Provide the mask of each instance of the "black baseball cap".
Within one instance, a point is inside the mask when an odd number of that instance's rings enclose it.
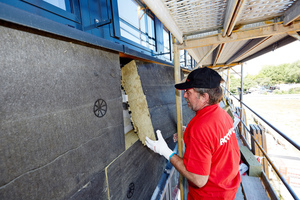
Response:
[[[185,82],[181,83],[175,85],[175,88],[179,90],[183,90],[193,88],[216,88],[220,86],[220,83],[222,80],[221,76],[215,71],[212,69],[205,67],[204,68],[200,68],[196,69],[189,73],[189,74]]]

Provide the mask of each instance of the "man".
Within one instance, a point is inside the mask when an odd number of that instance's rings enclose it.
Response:
[[[175,87],[179,90],[185,90],[183,97],[187,102],[189,108],[196,112],[195,116],[189,123],[184,133],[184,140],[186,147],[183,159],[172,152],[167,145],[158,129],[157,134],[159,140],[153,141],[146,137],[146,143],[149,148],[168,159],[177,170],[180,173],[188,180],[189,186],[188,200],[215,199],[234,199],[240,183],[239,165],[240,157],[239,149],[233,126],[233,122],[231,118],[218,104],[221,100],[223,94],[220,85],[222,78],[216,71],[208,68],[200,68],[191,72],[184,83],[176,84]]]

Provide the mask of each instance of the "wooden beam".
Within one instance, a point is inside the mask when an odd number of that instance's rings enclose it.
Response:
[[[298,40],[300,40],[300,35],[295,31],[291,31],[293,32],[288,32],[288,34]]]
[[[223,49],[224,49],[225,45],[225,43],[223,43],[219,45],[215,55],[213,57],[213,61],[212,59],[213,65],[214,66],[216,66],[216,64],[221,54]]]
[[[237,4],[236,6],[235,4],[235,8],[232,18],[230,19],[231,21],[229,25],[228,29],[226,33],[227,36],[230,36],[235,25],[239,17],[243,10],[243,8],[246,2],[246,0],[239,0]],[[224,37],[224,34],[223,35]]]
[[[181,91],[176,89],[175,88],[176,102],[177,124],[178,144],[178,154],[182,159],[183,155],[183,138],[182,129],[183,125],[182,108],[182,98]],[[180,63],[180,57],[179,52],[177,48],[177,44],[176,44],[174,36],[172,36],[173,45],[174,51],[174,72],[175,84],[181,82]],[[180,199],[183,200],[184,198],[183,176],[180,173],[180,178],[179,176],[180,181],[180,185],[181,197]]]
[[[214,66],[212,65],[208,65],[204,67],[206,67],[214,69],[218,68],[231,67],[238,65],[240,65],[240,63],[232,63],[228,65],[224,64],[219,64]]]
[[[202,64],[207,58],[214,50],[214,49],[218,47],[219,44],[215,44],[213,45],[212,46],[212,47],[200,61],[201,62],[198,62],[195,68],[195,69],[202,65]]]
[[[241,155],[241,158],[243,161],[248,167],[248,175],[251,176],[256,177],[260,177],[262,172],[262,166],[257,160],[253,154],[248,148],[248,147],[240,145],[239,147]]]
[[[177,25],[175,21],[171,15],[169,11],[161,0],[144,0],[144,2],[149,8],[164,25],[175,37],[181,44],[183,41],[183,34],[182,32]]]
[[[187,49],[186,51],[192,56],[197,63],[200,61],[200,57],[199,56],[195,51],[197,49]]]
[[[272,44],[257,52],[240,61],[241,62],[245,63],[246,62],[257,57],[269,52],[274,51],[274,49],[279,48],[291,43],[292,42],[296,41],[294,37],[286,36],[286,37],[278,41],[274,44]]]
[[[266,41],[273,36],[268,36],[270,37],[260,38],[256,38],[251,40],[248,44],[244,46],[235,53],[226,63],[226,64],[230,64],[231,63],[235,60],[244,55],[250,51],[257,47]]]
[[[227,35],[227,31],[230,25],[232,18],[234,14],[234,12],[238,3],[238,0],[229,0],[227,4],[227,6],[226,10],[224,23],[223,28],[222,36],[225,37]]]
[[[295,2],[294,3],[284,14],[283,17],[284,17],[283,22],[284,25],[288,25],[289,24],[295,20],[299,17],[300,17],[300,2],[299,0]]]
[[[282,24],[278,24],[276,32],[274,29],[274,24],[263,26],[265,27],[259,27],[249,30],[242,30],[237,32],[233,32],[230,37],[226,37],[224,38],[219,34],[211,36],[201,38],[197,39],[193,39],[185,41],[185,46],[184,44],[178,45],[179,50],[180,49],[186,49],[195,48],[212,45],[216,44],[233,42],[238,41],[246,40],[263,37],[267,37],[273,35],[277,35],[282,34],[293,31],[300,31],[300,22],[294,22],[292,26],[285,26]]]

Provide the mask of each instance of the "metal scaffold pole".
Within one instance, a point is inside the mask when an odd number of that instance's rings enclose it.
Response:
[[[243,119],[243,103],[242,105],[243,99],[243,63],[241,63],[241,84],[240,99],[240,113],[241,111],[240,115],[242,121]],[[241,134],[243,134],[243,125],[241,122]]]
[[[243,63],[241,63],[241,84],[240,99],[240,113],[241,121],[245,121],[246,124],[246,117],[245,113],[243,109],[243,89],[244,91],[243,84],[243,78],[244,80],[243,73]],[[241,134],[244,135],[245,138],[248,143],[248,141],[247,132],[245,130],[246,126],[245,128],[243,123],[241,123]]]
[[[230,91],[230,68],[228,68],[227,71],[227,78],[226,83],[227,93],[226,97],[229,97],[230,96],[228,91]]]
[[[178,145],[178,154],[181,158],[183,157],[183,153],[182,128],[183,124],[182,119],[182,98],[181,91],[175,89],[176,99],[177,122]],[[181,82],[180,63],[180,57],[176,42],[175,38],[176,37],[172,36],[172,39],[174,51],[174,72],[175,84]],[[183,175],[182,177],[181,173],[179,179],[180,184],[180,188],[181,200],[185,199],[184,198]]]

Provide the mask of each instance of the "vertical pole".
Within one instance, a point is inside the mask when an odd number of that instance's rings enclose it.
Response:
[[[178,153],[179,157],[183,158],[183,149],[182,132],[182,128],[183,124],[182,119],[182,98],[181,91],[176,89],[175,88],[176,102],[177,120],[177,124],[178,144]],[[174,51],[174,70],[175,84],[179,83],[181,81],[180,64],[180,57],[176,42],[175,38],[176,37],[172,36],[172,39]],[[183,200],[184,194],[183,180],[183,176],[180,174],[179,180],[180,182],[180,188],[181,200]]]
[[[242,105],[243,99],[243,63],[241,63],[241,87],[240,102],[240,112],[241,122],[243,119],[243,103]],[[243,123],[241,123],[241,134],[244,135],[243,131],[244,133]],[[246,137],[245,139],[247,140]]]
[[[227,91],[228,89],[227,93],[227,97],[229,97],[230,85],[230,68],[228,68],[227,71],[227,83],[226,81],[227,85]]]
[[[228,102],[226,101],[227,93],[226,88],[227,90],[227,78],[228,77],[224,78],[224,71],[222,71],[221,74],[221,76],[224,81],[224,82],[221,83],[222,87],[223,85],[225,89],[223,91],[223,97],[225,105],[228,105]]]

